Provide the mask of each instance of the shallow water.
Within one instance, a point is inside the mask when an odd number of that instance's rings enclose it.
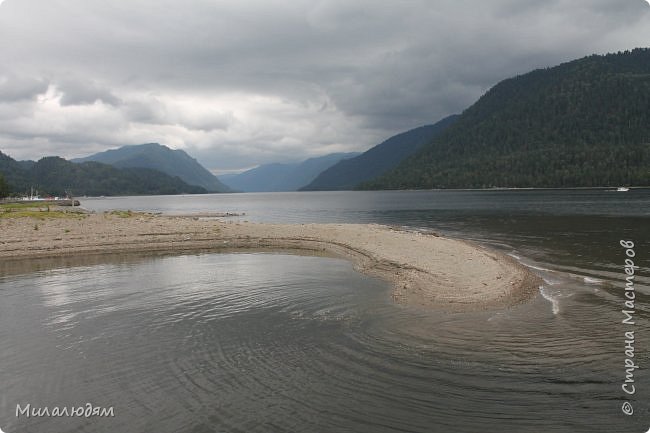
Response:
[[[636,196],[602,192],[551,192],[514,195],[505,192],[484,196],[476,192],[444,193],[334,193],[261,195],[261,205],[253,195],[201,196],[193,205],[180,199],[182,211],[243,211],[250,220],[276,220],[282,212],[294,221],[363,221],[395,224],[470,238],[493,245],[536,269],[546,280],[537,298],[510,310],[455,314],[401,307],[391,303],[388,284],[356,273],[348,262],[336,259],[268,254],[210,254],[152,257],[110,257],[105,264],[91,263],[65,268],[51,264],[36,272],[0,277],[0,384],[0,427],[6,432],[180,432],[318,431],[401,432],[645,432],[650,425],[650,343],[648,273],[648,193],[642,191]],[[622,278],[624,251],[618,244],[619,238],[635,239],[639,274],[634,328],[637,394],[629,397],[620,389],[625,376]],[[116,410],[113,418],[16,418],[16,404],[39,406],[81,405],[87,402]],[[96,203],[148,203],[146,211],[165,201],[158,197],[100,200]],[[627,399],[634,407],[634,416],[622,415],[621,406]]]
[[[390,302],[388,284],[358,274],[344,260],[271,254],[205,254],[154,258],[120,259],[116,263],[41,271],[29,275],[5,277],[0,283],[3,346],[0,357],[3,397],[0,413],[6,431],[53,432],[303,431],[494,431],[530,432],[551,431],[636,431],[620,413],[620,339],[618,335],[618,301],[607,291],[576,293],[557,315],[550,310],[543,296],[512,310],[466,314],[452,314],[404,308]],[[16,404],[39,406],[83,405],[114,406],[115,418],[64,419],[15,417]],[[636,397],[640,402],[647,401],[649,385]],[[649,331],[636,344],[647,348]],[[641,405],[636,421],[648,416]],[[649,362],[647,354],[637,360],[643,366]]]
[[[443,234],[486,243],[520,257],[532,259],[542,267],[614,283],[620,281],[624,250],[618,245],[621,239],[633,240],[640,254],[639,263],[642,267],[643,285],[647,288],[650,281],[650,189],[635,189],[625,193],[602,189],[576,190],[393,191],[356,191],[220,194],[192,196],[173,196],[90,198],[82,200],[82,205],[96,211],[126,209],[170,213],[209,212],[234,212],[246,214],[238,219],[261,222],[292,223],[331,222],[378,223],[396,225],[418,230],[434,230]]]

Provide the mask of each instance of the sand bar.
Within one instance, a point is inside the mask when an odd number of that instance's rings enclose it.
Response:
[[[373,224],[263,224],[194,217],[141,214],[119,214],[103,213],[71,218],[0,218],[0,261],[5,269],[13,263],[47,257],[112,253],[170,252],[240,250],[292,251],[331,255],[350,259],[358,271],[393,282],[392,299],[406,305],[457,311],[508,307],[529,299],[537,293],[540,280],[526,268],[507,256],[473,243]]]

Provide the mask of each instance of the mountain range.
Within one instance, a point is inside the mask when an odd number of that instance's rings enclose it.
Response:
[[[365,189],[526,187],[587,187],[629,185],[650,185],[650,49],[645,48],[605,55],[594,55],[549,68],[536,70],[498,83],[462,114],[455,123],[389,172],[360,186]]]
[[[117,168],[107,164],[95,162],[74,163],[58,157],[45,157],[36,162],[32,161],[16,161],[0,151],[0,170],[9,186],[11,192],[18,194],[27,194],[34,188],[42,195],[62,196],[68,193],[76,196],[85,195],[95,196],[110,195],[146,195],[192,193],[207,193],[207,190],[199,186],[189,185],[177,177],[170,176],[157,170],[142,168]]]
[[[312,182],[305,186],[300,190],[334,190],[353,189],[361,183],[375,178],[394,168],[403,160],[414,153],[421,147],[443,132],[457,120],[458,114],[446,117],[433,125],[422,126],[394,136],[375,146],[358,156],[342,160],[320,173]]]
[[[550,68],[541,69],[501,81],[460,114],[393,136],[362,154],[340,153],[309,159],[299,163],[266,164],[239,174],[221,176],[230,188],[183,151],[170,149],[157,143],[123,147],[74,160],[75,164],[53,156],[37,161],[16,161],[0,152],[0,171],[15,192],[24,192],[32,186],[59,196],[68,188],[78,195],[151,194],[194,192],[319,190],[536,187],[649,186],[650,180],[650,49],[640,48],[614,54],[589,56]]]
[[[359,153],[334,153],[320,157],[310,158],[298,163],[278,163],[264,164],[255,168],[238,174],[222,175],[221,179],[234,190],[245,192],[264,192],[287,191],[295,191],[310,183],[324,170],[339,162],[359,155]]]
[[[157,170],[171,176],[177,176],[187,184],[199,186],[210,192],[226,192],[230,189],[216,177],[183,150],[174,150],[158,143],[149,143],[140,145],[129,145],[95,154],[85,157],[70,160],[78,163],[92,161],[111,165],[118,168],[143,168]]]

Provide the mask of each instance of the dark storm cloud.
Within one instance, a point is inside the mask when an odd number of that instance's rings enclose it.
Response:
[[[211,168],[232,168],[277,160],[303,158],[333,151],[363,150],[392,134],[462,111],[493,85],[504,78],[593,53],[603,53],[647,45],[650,34],[650,8],[644,0],[584,0],[398,1],[192,1],[146,0],[111,2],[92,0],[7,0],[0,7],[0,139],[2,149],[19,157],[34,157],[53,152],[72,157],[123,144],[157,141],[188,150]]]
[[[82,79],[70,80],[72,79],[65,79],[56,85],[57,89],[61,92],[60,104],[63,106],[70,105],[88,105],[97,102],[117,106],[122,102],[107,89],[93,82]]]
[[[19,77],[11,75],[0,77],[0,102],[14,102],[33,99],[46,91],[48,87],[48,83],[43,80],[30,77]]]

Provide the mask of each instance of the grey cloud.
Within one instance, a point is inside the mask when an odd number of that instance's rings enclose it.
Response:
[[[236,120],[232,112],[212,107],[208,107],[198,110],[193,110],[191,106],[184,107],[172,100],[167,102],[163,101],[159,97],[145,95],[129,101],[125,102],[125,107],[124,114],[130,121],[140,123],[155,125],[177,125],[192,130],[199,130],[207,132],[218,130],[227,130],[230,125]]]
[[[48,83],[43,79],[32,77],[19,77],[14,75],[4,76],[0,76],[0,102],[15,102],[23,100],[28,100],[36,98],[37,96],[46,92],[48,88]]]
[[[589,54],[610,52],[646,45],[650,37],[650,8],[644,0],[492,0],[484,2],[464,0],[355,1],[335,0],[212,1],[140,0],[125,2],[101,2],[97,0],[7,0],[0,9],[0,76],[22,77],[23,85],[0,86],[0,102],[22,101],[19,116],[1,119],[0,144],[9,131],[21,135],[21,153],[38,156],[42,149],[59,147],[73,157],[92,149],[154,140],[191,150],[212,168],[236,168],[274,160],[307,157],[330,150],[362,150],[395,133],[460,112],[500,80],[536,68],[550,66]],[[46,91],[50,81],[60,93],[60,105],[30,106],[44,126],[31,124],[28,102]],[[102,125],[95,134],[87,130],[93,122]],[[78,106],[94,110],[91,116],[74,108]]]
[[[121,104],[121,100],[112,94],[110,90],[91,81],[78,79],[77,80],[65,79],[55,85],[62,94],[60,101],[61,106],[72,105],[89,105],[101,100],[102,103],[116,106]]]
[[[167,111],[165,106],[158,99],[151,97],[145,99],[141,98],[129,101],[125,105],[125,115],[130,121],[142,123],[159,124],[165,124],[167,116]]]
[[[227,130],[229,126],[234,120],[232,113],[224,112],[213,112],[215,111],[193,116],[185,116],[185,118],[181,118],[177,123],[190,129],[206,131],[207,132],[217,130]]]

